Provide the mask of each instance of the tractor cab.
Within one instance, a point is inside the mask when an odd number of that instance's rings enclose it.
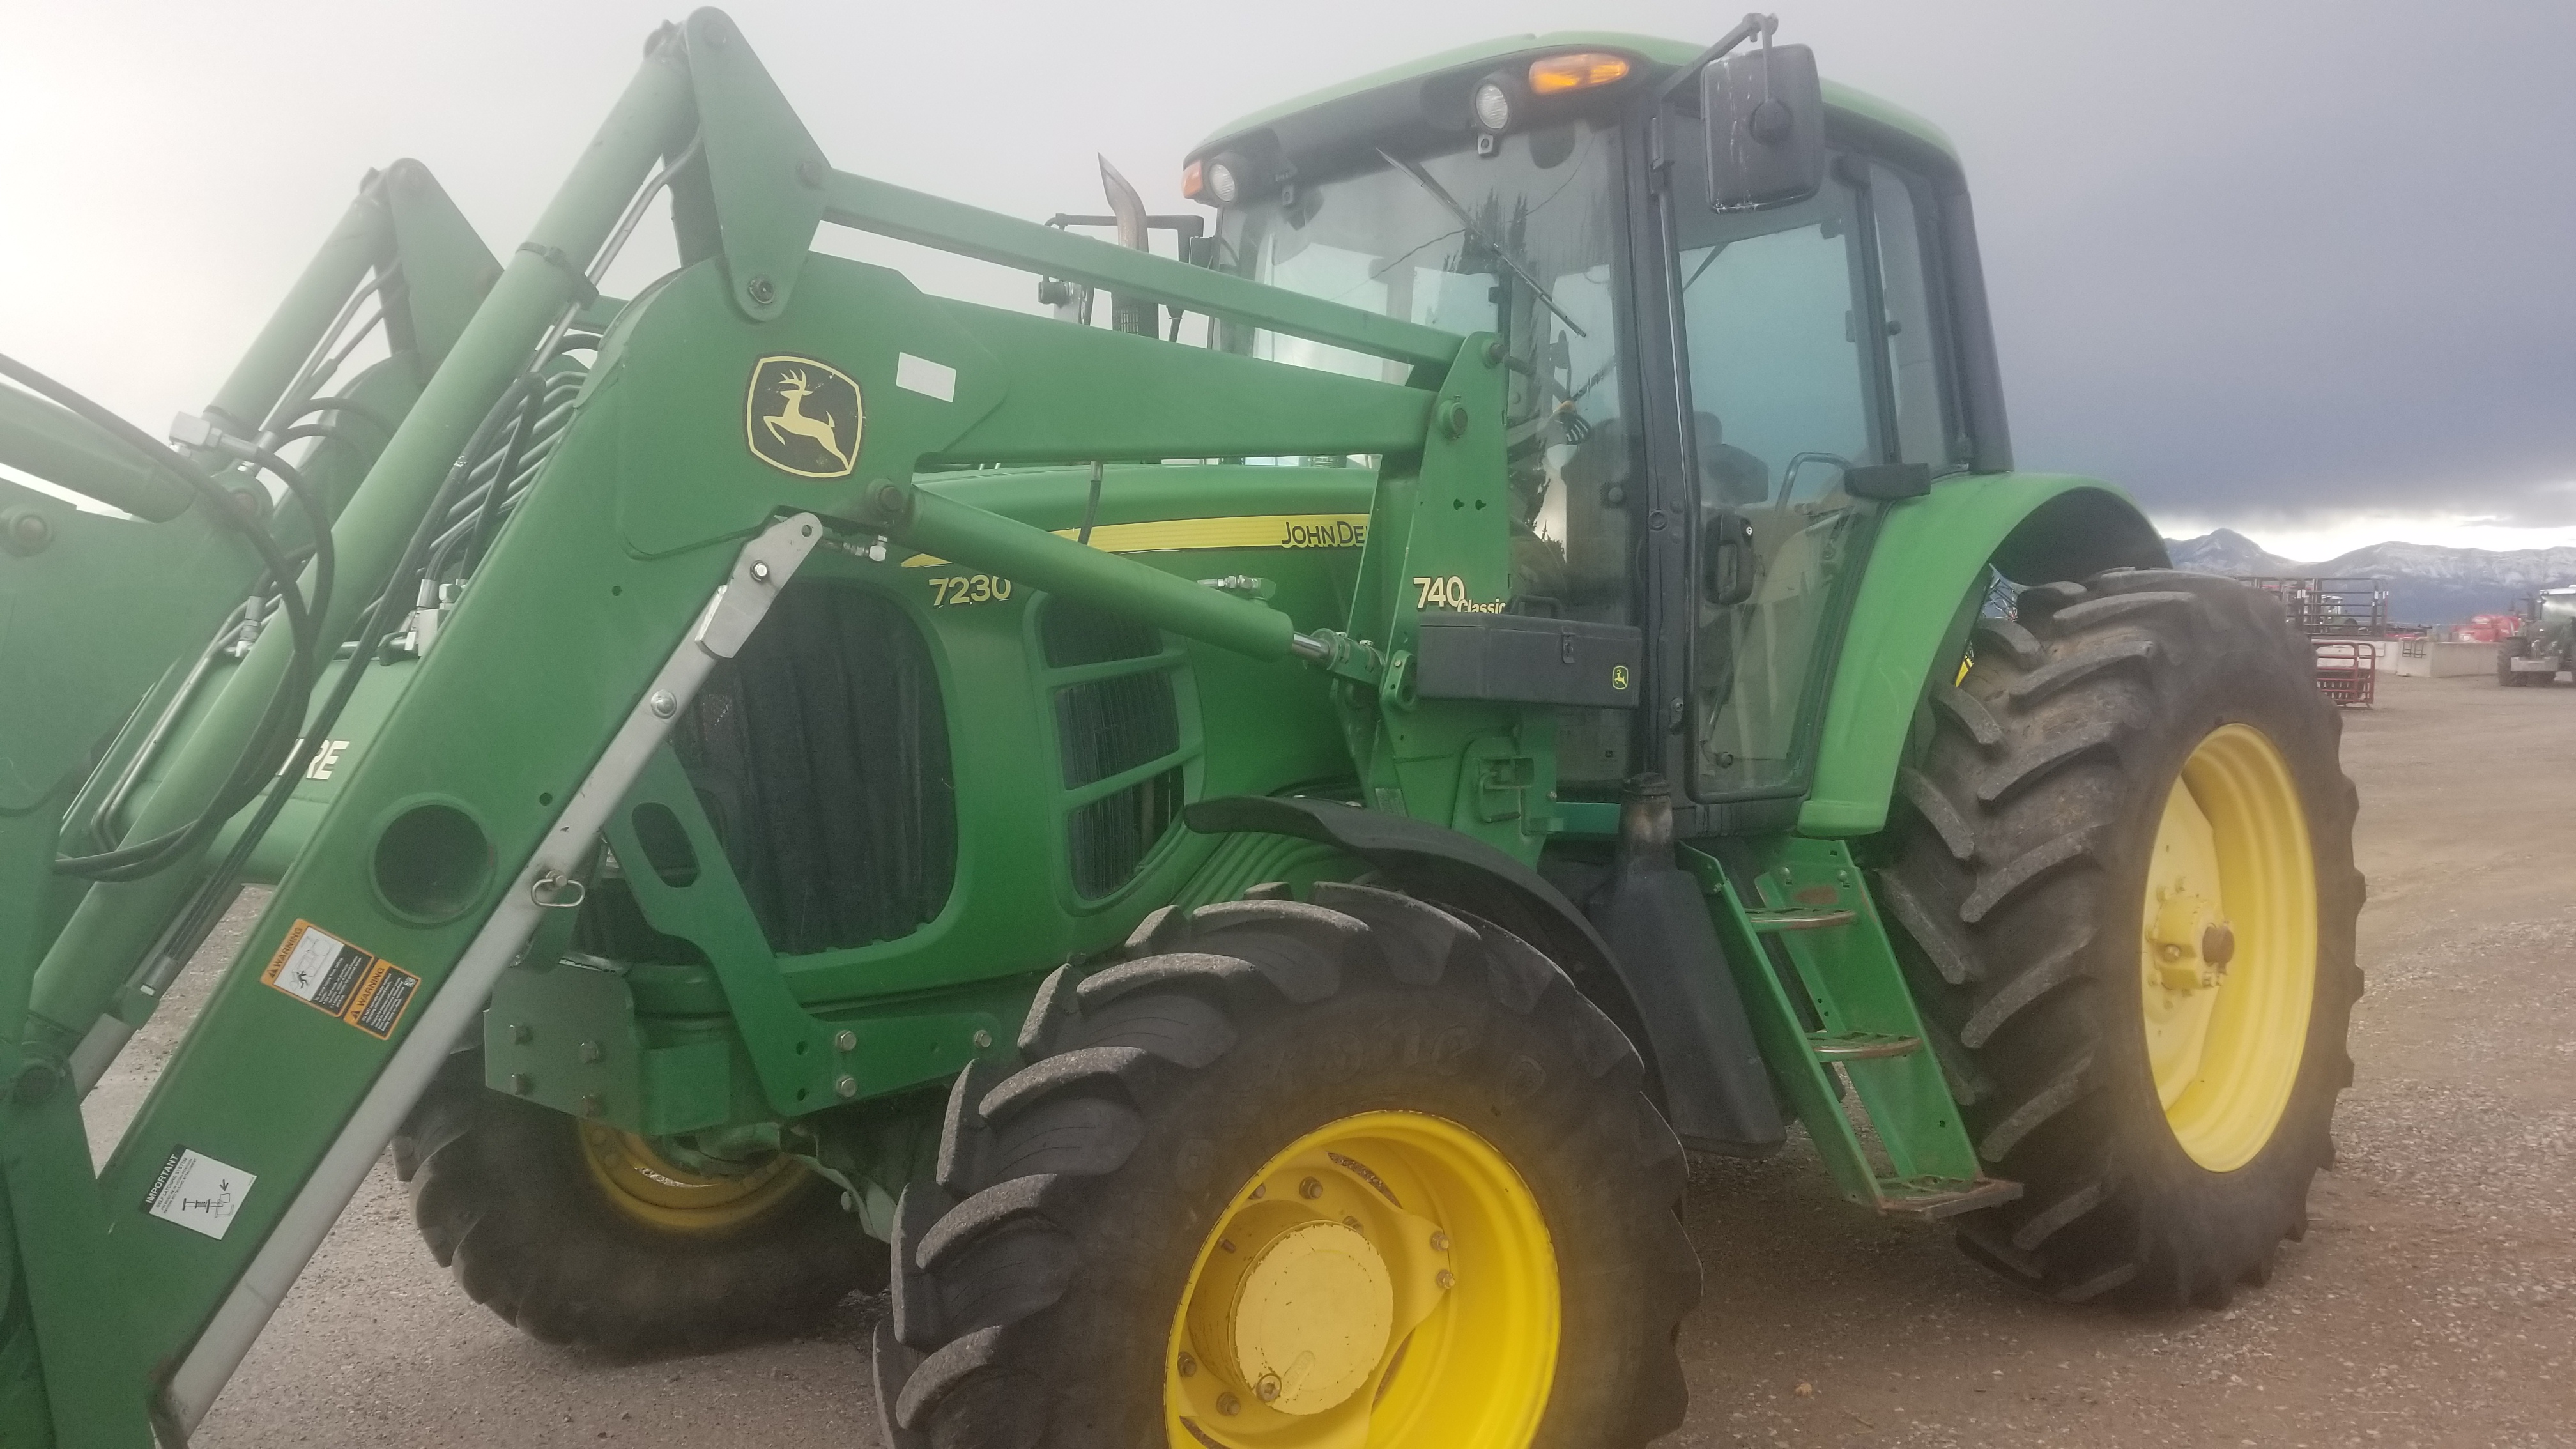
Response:
[[[1955,155],[1930,124],[1846,89],[1819,85],[1802,47],[1749,51],[1737,74],[1767,88],[1784,60],[1802,68],[1806,100],[1783,73],[1781,96],[1821,132],[1821,163],[1806,183],[1746,196],[1740,175],[1710,180],[1709,124],[1692,46],[1634,35],[1569,32],[1494,40],[1296,100],[1223,127],[1186,158],[1183,191],[1218,214],[1203,256],[1214,266],[1278,287],[1457,333],[1493,332],[1507,355],[1513,611],[1642,626],[1650,690],[1638,711],[1568,711],[1559,726],[1559,788],[1565,799],[1606,798],[1638,771],[1670,777],[1691,824],[1722,830],[1776,828],[1794,816],[1811,772],[1830,651],[1885,501],[1923,491],[1934,477],[2008,467],[2008,449],[1967,195]],[[1391,382],[1403,365],[1248,326],[1219,324],[1213,347]]]

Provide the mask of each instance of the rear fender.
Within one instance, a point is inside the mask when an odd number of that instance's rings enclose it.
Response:
[[[1799,832],[1816,836],[1865,836],[1883,828],[1907,733],[1936,668],[1955,667],[1955,636],[1967,600],[1989,564],[2019,585],[2078,579],[2115,567],[2168,567],[2169,561],[2158,533],[2127,495],[2100,481],[2061,475],[1995,474],[1945,480],[1925,496],[1892,504],[1883,520],[1843,639],[1826,706],[1814,785],[1800,812]]]

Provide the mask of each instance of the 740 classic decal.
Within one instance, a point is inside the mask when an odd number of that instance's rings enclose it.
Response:
[[[1459,612],[1500,614],[1505,609],[1505,601],[1479,602],[1470,597],[1468,587],[1460,576],[1442,577],[1415,576],[1410,581],[1418,590],[1417,609],[1441,609]]]

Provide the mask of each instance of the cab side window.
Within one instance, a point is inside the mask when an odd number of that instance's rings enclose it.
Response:
[[[1925,463],[1938,475],[1966,465],[1973,455],[1960,419],[1954,376],[1945,358],[1947,316],[1934,253],[1932,223],[1938,212],[1938,198],[1928,182],[1875,160],[1869,163],[1867,196],[1876,242],[1877,273],[1885,331],[1895,446],[1893,461]]]

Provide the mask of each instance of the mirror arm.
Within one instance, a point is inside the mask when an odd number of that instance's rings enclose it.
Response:
[[[1707,66],[1729,54],[1748,40],[1759,37],[1767,43],[1777,27],[1777,15],[1751,13],[1671,77],[1657,95],[1658,107],[1667,104]]]

